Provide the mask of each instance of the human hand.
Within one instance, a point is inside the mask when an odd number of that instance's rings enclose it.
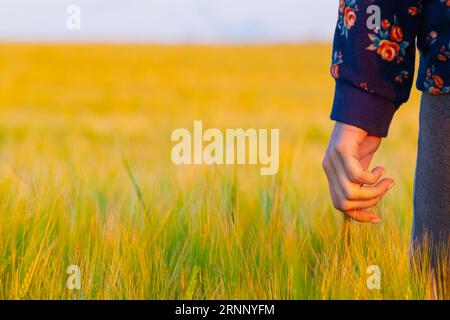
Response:
[[[353,220],[360,222],[380,223],[381,220],[373,210],[368,210],[376,205],[383,197],[395,184],[394,180],[390,178],[380,179],[384,173],[384,168],[377,167],[370,171],[368,169],[372,159],[379,147],[381,142],[381,137],[372,136],[362,129],[354,126],[338,122],[336,122],[323,162],[323,167],[327,177],[334,207],[345,214]]]

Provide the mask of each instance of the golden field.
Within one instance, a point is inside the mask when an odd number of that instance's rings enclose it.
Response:
[[[410,102],[398,112],[390,134],[373,163],[385,166],[388,174],[396,180],[396,186],[377,209],[384,221],[380,226],[350,224],[351,242],[346,248],[342,240],[343,218],[332,207],[321,162],[332,126],[328,118],[334,86],[328,70],[331,53],[330,45],[203,46],[0,44],[0,299],[403,299],[430,299],[427,274],[410,272],[408,252],[411,223],[413,178],[417,139],[419,95],[415,90]],[[194,120],[202,120],[205,127],[214,128],[280,128],[280,172],[274,177],[259,175],[259,166],[174,166],[170,160],[171,132],[178,127],[192,128]],[[66,287],[67,267],[77,264],[81,271],[81,290],[70,290]],[[382,271],[381,290],[369,290],[366,285],[369,265],[378,265]]]

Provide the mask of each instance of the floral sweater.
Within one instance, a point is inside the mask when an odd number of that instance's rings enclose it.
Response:
[[[415,63],[416,41],[421,55],[417,84],[418,89],[436,95],[450,93],[450,0],[340,0],[338,21],[335,34],[331,72],[336,81],[335,96],[331,116],[333,120],[353,125],[364,129],[373,135],[386,137],[394,114],[401,104],[407,101],[412,87]]]

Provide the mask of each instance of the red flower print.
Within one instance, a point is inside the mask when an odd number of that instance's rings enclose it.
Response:
[[[365,90],[368,90],[368,86],[366,82],[360,82],[359,87]]]
[[[343,63],[343,56],[341,51],[335,51],[332,58],[331,74],[335,79],[339,79],[340,73],[340,67],[339,65]]]
[[[418,12],[418,8],[416,7],[409,7],[408,9],[408,13],[412,16],[416,16]],[[450,1],[450,0],[447,0],[449,1]]]
[[[400,46],[396,43],[388,40],[382,40],[379,45],[377,49],[377,54],[379,54],[382,58],[383,59],[389,61],[393,61],[398,55],[400,50]]]
[[[372,42],[366,49],[371,51],[375,51],[384,60],[390,62],[394,61],[398,64],[404,63],[408,48],[410,44],[408,41],[404,41],[404,37],[403,30],[398,21],[395,15],[392,23],[387,19],[382,20],[382,29],[374,29],[373,32],[368,34],[369,38]]]
[[[367,83],[363,81],[359,82],[354,82],[354,85],[365,91],[373,93],[373,91],[369,90],[369,87]]]
[[[346,9],[345,7],[344,19],[344,23],[347,29],[349,30],[355,25],[357,17],[354,9],[347,7]]]
[[[343,14],[346,6],[345,1],[346,0],[340,0],[339,9],[339,13],[342,14]]]
[[[400,42],[403,40],[403,32],[400,26],[394,26],[391,28],[390,37],[393,41]]]
[[[339,7],[339,15],[338,20],[337,27],[340,32],[340,35],[348,38],[348,34],[350,29],[354,27],[356,23],[357,17],[358,8],[357,3],[358,0],[340,0]]]
[[[444,82],[442,78],[441,77],[437,75],[433,75],[432,78],[434,82],[434,83],[438,88],[442,88],[444,86]]]
[[[429,93],[436,95],[441,95],[442,93],[442,91],[434,87],[430,87],[429,89]]]
[[[442,77],[436,74],[436,70],[435,66],[431,66],[431,67],[427,69],[427,72],[426,77],[424,83],[424,87],[426,91],[432,94],[438,95],[443,94],[449,94],[450,92],[450,86],[445,86],[445,82]]]
[[[339,79],[339,65],[337,64],[333,64],[331,70],[332,75],[335,79]]]
[[[443,45],[440,50],[440,52],[437,57],[438,60],[442,62],[446,62],[446,61],[450,60],[450,41],[448,45],[448,46]]]
[[[432,31],[426,36],[426,40],[431,44],[429,45],[433,45],[436,42],[438,37],[438,33],[436,31]]]

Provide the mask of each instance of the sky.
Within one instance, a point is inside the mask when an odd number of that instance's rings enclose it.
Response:
[[[313,40],[326,41],[332,38],[337,15],[338,0],[0,0],[0,41],[123,41],[185,43],[212,43],[235,42],[239,43],[258,42],[299,42]],[[68,13],[66,8],[74,4],[80,8],[80,29],[70,30],[67,26]]]

